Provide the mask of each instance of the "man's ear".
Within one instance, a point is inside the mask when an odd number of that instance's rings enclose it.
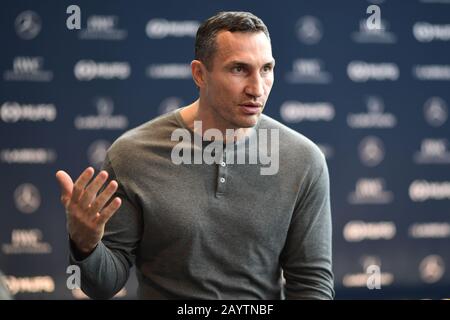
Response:
[[[205,77],[206,67],[201,61],[197,60],[193,60],[191,63],[191,70],[193,79],[197,87],[200,88],[204,86],[205,82]]]

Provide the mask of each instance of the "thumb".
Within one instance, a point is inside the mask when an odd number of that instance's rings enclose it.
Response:
[[[56,178],[61,188],[61,201],[65,207],[68,203],[72,194],[73,186],[73,182],[71,178],[65,171],[59,170],[56,174]]]

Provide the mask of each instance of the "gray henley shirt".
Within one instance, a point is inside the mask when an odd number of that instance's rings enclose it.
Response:
[[[331,247],[331,218],[328,171],[325,159],[319,148],[306,137],[263,114],[254,129],[277,129],[279,133],[279,171],[272,175],[261,175],[260,164],[174,164],[170,154],[178,141],[171,141],[171,133],[178,128],[187,129],[178,109],[154,119],[123,134],[109,149],[103,167],[119,184],[117,194],[122,200],[122,205],[106,225],[103,239],[89,256],[79,261],[72,245],[70,261],[81,268],[81,289],[90,297],[103,299],[113,297],[126,283],[131,266],[135,264],[139,284],[138,297],[144,299],[328,299],[334,298]],[[244,143],[246,152],[249,148],[244,140],[235,144]]]

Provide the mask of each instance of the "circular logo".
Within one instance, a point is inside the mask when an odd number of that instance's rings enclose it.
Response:
[[[26,40],[30,40],[35,38],[39,33],[41,29],[41,20],[40,16],[36,13],[32,11],[24,11],[18,15],[15,21],[15,27],[17,35],[21,38]]]
[[[16,208],[23,213],[30,214],[34,212],[39,208],[41,201],[40,193],[37,188],[33,185],[29,183],[25,183],[17,187],[14,193],[14,197]]]
[[[419,267],[420,274],[423,281],[427,283],[434,283],[440,280],[444,273],[445,269],[445,265],[443,260],[440,256],[436,255],[429,255],[422,260]]]
[[[296,25],[297,35],[300,41],[306,44],[310,45],[318,43],[322,39],[323,33],[323,28],[321,22],[316,18],[312,16],[306,16],[299,18]]]
[[[177,97],[168,97],[161,102],[159,108],[159,113],[161,114],[165,114],[177,109],[183,106],[184,103],[183,100]]]
[[[426,120],[431,126],[438,127],[442,125],[447,121],[448,115],[448,111],[446,103],[442,98],[438,97],[431,97],[425,102],[424,107],[424,115]]]
[[[98,114],[104,116],[110,116],[112,113],[114,108],[114,104],[112,99],[108,97],[99,97],[94,100],[94,103],[97,109]]]
[[[365,138],[360,142],[359,147],[359,153],[361,161],[366,165],[372,167],[377,166],[384,158],[385,153],[384,148],[383,142],[378,138],[373,136],[370,136]]]
[[[380,97],[376,96],[370,96],[366,98],[366,103],[368,111],[372,113],[382,113],[384,110],[384,105],[383,101]]]
[[[365,255],[360,258],[360,264],[362,265],[363,269],[363,270],[367,270],[370,266],[381,266],[381,259],[377,256],[371,256]]]
[[[94,167],[97,169],[101,168],[102,165],[106,157],[107,153],[107,151],[111,145],[109,141],[103,140],[97,140],[92,143],[89,147],[87,152],[88,158],[89,163]]]
[[[74,72],[75,76],[78,80],[82,80],[87,81],[94,79],[97,75],[97,66],[95,62],[91,60],[79,60],[74,67]]]

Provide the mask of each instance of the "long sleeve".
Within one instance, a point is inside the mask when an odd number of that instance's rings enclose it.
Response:
[[[334,299],[332,264],[332,233],[328,168],[322,154],[318,159],[320,164],[316,176],[302,186],[303,190],[301,197],[293,215],[286,242],[280,260],[286,282],[285,287],[285,294],[287,299]]]
[[[129,276],[129,271],[134,262],[135,256],[135,252],[140,240],[142,232],[142,216],[138,206],[134,203],[131,200],[117,176],[108,158],[107,157],[102,169],[109,173],[109,180],[114,179],[119,183],[119,187],[115,195],[121,198],[122,202],[121,206],[106,224],[104,236],[92,253],[87,257],[81,261],[76,259],[76,253],[71,243],[70,263],[80,267],[81,275],[81,289],[90,297],[96,299],[108,299],[114,296],[125,284]]]

